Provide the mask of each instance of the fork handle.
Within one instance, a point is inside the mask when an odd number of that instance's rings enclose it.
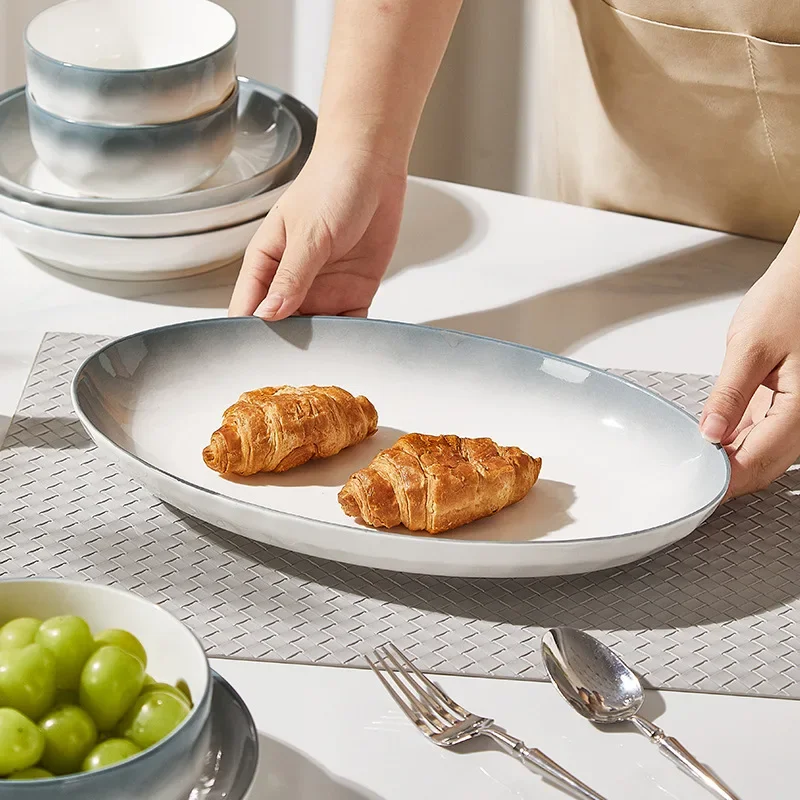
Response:
[[[528,767],[549,779],[560,788],[575,798],[582,800],[607,800],[593,790],[538,749],[534,748],[529,748],[520,740],[510,735],[497,726],[492,725],[481,731],[496,741],[506,751],[516,756]]]

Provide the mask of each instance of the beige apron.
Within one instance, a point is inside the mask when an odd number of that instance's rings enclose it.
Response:
[[[785,240],[800,210],[800,0],[539,0],[537,5],[538,87],[533,103],[539,103],[535,129],[537,191],[543,196],[572,203],[679,222],[779,241]]]

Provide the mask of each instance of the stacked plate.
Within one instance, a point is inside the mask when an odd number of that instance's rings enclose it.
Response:
[[[266,214],[294,179],[309,156],[316,132],[316,115],[292,96],[254,80],[240,76],[236,133],[233,151],[218,171],[202,185],[182,194],[153,198],[117,199],[83,196],[60,181],[40,162],[32,143],[27,110],[25,86],[0,95],[0,231],[19,249],[55,267],[77,274],[107,279],[146,280],[178,277],[210,270],[239,259]]]

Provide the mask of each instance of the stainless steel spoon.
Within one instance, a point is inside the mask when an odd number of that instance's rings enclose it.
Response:
[[[638,678],[613,651],[590,635],[572,628],[557,628],[546,632],[542,642],[542,651],[545,665],[551,680],[570,705],[584,717],[599,725],[629,721],[637,730],[659,746],[659,751],[717,797],[723,800],[740,800],[737,796],[725,786],[675,739],[666,735],[663,730],[638,715],[644,701],[643,688]]]

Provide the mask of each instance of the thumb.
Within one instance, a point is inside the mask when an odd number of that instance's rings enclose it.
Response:
[[[315,278],[330,257],[330,249],[329,239],[312,235],[290,236],[289,238],[266,297],[256,310],[255,315],[269,320],[276,321],[291,316],[300,308]]]
[[[716,444],[725,443],[736,429],[756,390],[772,371],[773,365],[770,361],[764,348],[759,348],[740,343],[736,337],[729,341],[720,374],[705,405],[701,418],[700,427],[701,434],[709,441]]]

